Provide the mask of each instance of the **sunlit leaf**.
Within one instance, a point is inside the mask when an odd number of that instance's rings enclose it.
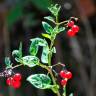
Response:
[[[68,96],[73,96],[73,93],[72,93]]]
[[[52,16],[48,16],[43,18],[53,22],[54,24],[55,21],[53,17]]]
[[[53,54],[54,53],[56,53],[56,48],[54,46],[52,49]]]
[[[52,5],[48,8],[50,11],[54,16],[58,16],[58,14],[61,8],[61,6],[57,4],[53,5]]]
[[[51,36],[48,34],[42,34],[42,36],[46,38],[51,39]]]
[[[9,57],[5,57],[5,60],[6,68],[11,68],[12,66],[11,61]]]
[[[34,74],[36,75],[32,75],[27,78],[27,82],[28,81],[34,86],[37,88],[42,89],[46,89],[50,88],[51,80],[49,76],[44,74]]]
[[[48,45],[47,45],[43,47],[42,56],[41,57],[41,61],[44,63],[48,63],[48,59],[49,49]]]
[[[35,56],[36,55],[38,51],[38,47],[41,46],[46,46],[46,41],[44,39],[38,38],[33,38],[35,39],[31,39],[31,44],[29,49],[29,53],[33,56]]]
[[[42,24],[44,28],[47,33],[51,34],[51,33],[53,30],[53,28],[46,22],[42,22]]]
[[[37,57],[33,56],[25,56],[22,58],[22,62],[23,64],[28,66],[29,67],[33,67],[39,64],[39,59]]]

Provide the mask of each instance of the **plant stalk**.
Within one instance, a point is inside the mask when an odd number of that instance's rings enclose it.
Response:
[[[57,84],[55,80],[56,80],[53,74],[51,69],[47,66],[40,63],[40,66],[48,71],[52,79],[54,85],[56,85]],[[57,96],[61,96],[59,92],[59,91],[58,89]]]
[[[63,89],[63,96],[66,96],[66,86],[64,86]]]

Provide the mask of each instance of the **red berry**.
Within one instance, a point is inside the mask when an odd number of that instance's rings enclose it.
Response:
[[[74,25],[74,21],[69,21],[71,22],[68,22],[67,26],[68,24],[68,27],[72,27]]]
[[[20,81],[21,79],[22,78],[20,73],[16,73],[13,77],[14,80],[16,81]]]
[[[67,84],[67,79],[63,79],[62,81],[61,79],[61,85],[64,86]]]
[[[19,81],[14,81],[12,85],[14,88],[19,88],[21,86],[21,82]]]
[[[62,78],[64,78],[65,72],[66,71],[61,70],[63,71],[59,71],[61,72],[59,73]]]
[[[67,32],[67,35],[70,37],[74,37],[76,34],[77,33],[72,30],[70,28]]]
[[[64,78],[71,79],[72,78],[72,74],[69,70],[68,73],[67,71],[65,75],[64,73]]]
[[[79,26],[75,25],[72,26],[72,31],[74,32],[78,32],[79,30]]]
[[[11,77],[9,77],[9,79],[8,77],[6,81],[7,85],[9,85],[10,87],[10,84],[11,86],[14,81],[15,80]]]

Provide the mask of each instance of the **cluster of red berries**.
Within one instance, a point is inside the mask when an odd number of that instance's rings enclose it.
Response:
[[[70,37],[72,37],[76,35],[76,32],[77,34],[79,30],[79,26],[75,25],[74,24],[74,20],[73,22],[72,20],[68,22],[67,25],[67,26],[71,28],[71,30],[70,28],[67,32],[67,35]]]
[[[61,85],[64,86],[67,84],[68,79],[71,79],[72,77],[72,73],[69,71],[62,70],[61,72],[60,70],[60,74],[61,78],[63,78],[61,81]]]
[[[7,85],[12,86],[14,88],[19,88],[21,86],[21,82],[19,81],[23,78],[22,77],[20,73],[17,73],[12,76],[8,78],[7,79],[6,81]]]

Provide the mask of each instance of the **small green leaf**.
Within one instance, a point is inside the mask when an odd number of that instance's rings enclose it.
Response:
[[[35,39],[31,39],[31,43],[30,47],[29,52],[32,56],[35,56],[36,55],[38,51],[38,47],[41,46],[46,46],[46,41],[44,39],[38,38],[33,38]]]
[[[25,56],[22,58],[22,62],[23,64],[28,66],[29,67],[33,67],[39,64],[39,59],[37,57],[33,56]]]
[[[13,56],[14,56],[16,61],[19,62],[20,62],[20,61],[22,57],[22,43],[20,43],[19,48],[19,50],[13,50],[12,55]]]
[[[65,27],[61,27],[58,29],[58,33],[64,31],[65,29]]]
[[[57,85],[53,85],[52,84],[51,89],[54,93],[57,93],[59,88],[59,86]]]
[[[55,22],[55,21],[53,17],[49,16],[43,18],[53,22],[54,24]]]
[[[62,7],[57,4],[53,5],[53,4],[48,8],[51,13],[55,16],[58,16],[58,14],[61,8]]]
[[[48,34],[42,34],[42,36],[51,40],[51,36]]]
[[[12,56],[16,58],[14,59],[18,62],[20,62],[20,58],[18,58],[22,56],[21,55],[19,51],[20,50],[13,50],[12,55]]]
[[[51,81],[50,77],[44,74],[34,74],[36,75],[32,75],[27,78],[27,82],[28,81],[34,86],[37,88],[42,89],[49,89],[50,87]]]
[[[11,61],[9,57],[5,57],[5,60],[6,68],[11,68],[12,66]]]
[[[44,28],[47,33],[52,34],[50,33],[54,30],[53,29],[48,23],[44,22],[42,22],[42,24]]]
[[[73,96],[73,93],[72,93],[68,96]]]
[[[20,41],[19,50],[19,54],[20,54],[19,58],[23,57],[22,56],[22,43]]]
[[[48,63],[48,59],[49,49],[48,45],[47,45],[43,47],[42,56],[41,57],[41,61],[44,63]]]
[[[56,34],[61,32],[65,30],[65,27],[60,27],[59,29],[57,25],[53,30],[52,34],[53,33],[54,34],[55,33]]]
[[[54,53],[56,53],[56,48],[54,46],[52,49],[53,54]]]

